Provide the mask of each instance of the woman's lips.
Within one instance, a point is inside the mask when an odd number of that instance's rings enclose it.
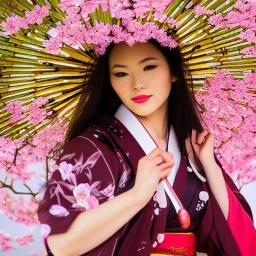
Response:
[[[148,96],[137,98],[133,98],[132,100],[136,103],[140,103],[138,104],[146,102],[152,95],[149,96]]]

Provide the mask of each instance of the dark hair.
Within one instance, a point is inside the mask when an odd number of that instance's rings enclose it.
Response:
[[[177,76],[177,81],[173,83],[171,92],[169,97],[168,118],[169,122],[173,125],[177,137],[181,152],[186,155],[185,148],[185,139],[191,134],[192,128],[200,132],[203,130],[200,120],[202,119],[198,110],[197,106],[199,106],[195,100],[192,81],[189,70],[185,62],[179,47],[172,49],[160,45],[157,41],[153,39],[149,41],[158,48],[162,53],[165,56],[173,76]],[[78,103],[69,127],[66,138],[66,142],[82,133],[90,124],[93,119],[100,115],[113,116],[120,105],[121,101],[113,89],[110,83],[109,72],[109,56],[114,45],[112,43],[107,49],[105,54],[99,57],[95,65],[95,67],[90,77],[84,84],[82,94]]]

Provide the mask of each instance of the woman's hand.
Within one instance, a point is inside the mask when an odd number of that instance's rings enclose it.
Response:
[[[206,166],[211,163],[215,163],[214,152],[214,138],[212,134],[209,131],[205,130],[197,135],[197,131],[193,129],[190,138],[187,138],[185,142],[186,146],[186,151],[187,149],[189,159],[191,160],[194,165],[198,168],[196,164],[195,157],[193,153],[192,146],[194,149],[195,153],[199,159],[204,168],[204,166]],[[190,139],[191,137],[191,142],[190,143]]]
[[[135,198],[141,202],[145,205],[152,197],[156,190],[158,185],[163,179],[168,177],[174,164],[174,162],[172,154],[163,150],[158,147],[151,152],[147,155],[141,158],[138,163],[136,176],[135,183],[133,190],[135,193]]]
[[[191,137],[191,144],[190,142],[190,138],[186,139],[186,147],[188,151],[188,156],[193,163],[198,169],[198,167],[195,163],[195,159],[193,154],[192,147],[194,148],[195,153],[199,159],[203,167],[205,173],[206,179],[213,194],[220,207],[221,210],[227,221],[228,218],[229,210],[229,199],[226,186],[225,180],[222,173],[221,169],[216,162],[214,156],[214,137],[209,131],[205,130],[201,133],[197,134],[196,130],[192,130]]]

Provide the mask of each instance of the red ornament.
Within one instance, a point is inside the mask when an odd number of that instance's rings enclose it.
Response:
[[[189,227],[191,222],[189,214],[184,208],[181,208],[178,212],[178,218],[180,223],[182,227],[183,228],[185,229]]]

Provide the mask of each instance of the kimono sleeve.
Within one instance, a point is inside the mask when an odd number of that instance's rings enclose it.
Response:
[[[118,174],[119,164],[118,160],[114,152],[105,144],[95,138],[92,133],[86,133],[81,136],[79,136],[66,143],[60,157],[56,163],[57,167],[47,185],[43,199],[39,204],[38,213],[38,217],[41,224],[42,235],[44,239],[51,234],[63,233],[67,231],[71,224],[81,212],[90,210],[114,197],[114,193]]]
[[[252,256],[256,251],[256,231],[253,223],[253,219],[251,210],[249,205],[241,193],[240,193],[235,184],[228,174],[223,170],[219,161],[217,161],[218,165],[221,167],[226,183],[227,190],[229,199],[229,212],[227,221],[230,229],[238,246],[242,256]]]

